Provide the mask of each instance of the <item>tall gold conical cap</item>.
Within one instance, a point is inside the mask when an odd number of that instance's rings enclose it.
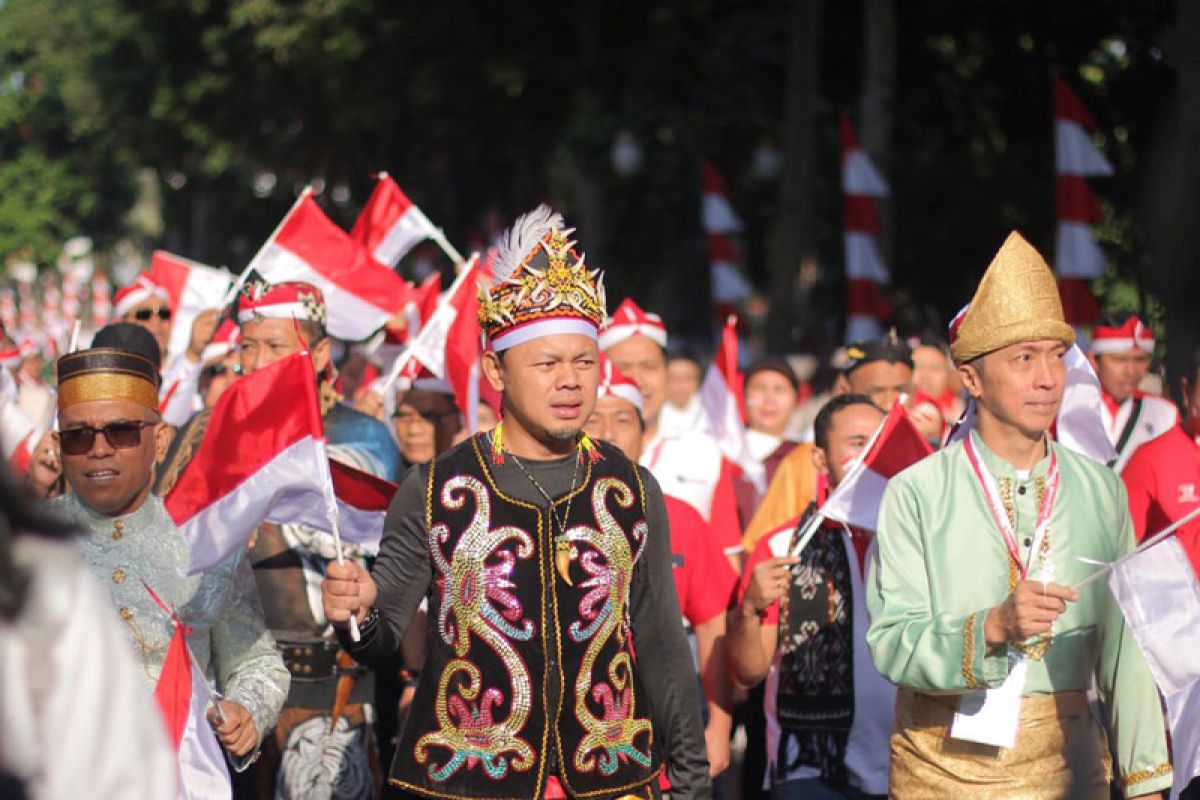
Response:
[[[1048,339],[1058,339],[1070,345],[1076,340],[1073,328],[1065,322],[1061,301],[1054,275],[1046,261],[1028,241],[1014,231],[1008,237],[987,269],[951,344],[951,353],[954,361],[961,364],[998,349],[1020,342]]]

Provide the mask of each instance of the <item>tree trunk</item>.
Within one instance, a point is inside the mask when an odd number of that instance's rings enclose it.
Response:
[[[1157,166],[1155,180],[1149,191],[1148,213],[1154,259],[1147,276],[1150,287],[1164,304],[1166,315],[1166,360],[1169,395],[1178,400],[1178,379],[1185,374],[1200,341],[1200,321],[1196,317],[1195,301],[1200,295],[1200,272],[1195,269],[1195,254],[1200,251],[1200,231],[1194,222],[1200,214],[1200,204],[1195,177],[1200,169],[1200,5],[1188,0],[1178,0],[1177,21],[1171,49],[1173,58],[1178,65],[1178,120],[1176,129]]]
[[[889,179],[893,124],[893,106],[896,87],[898,40],[896,0],[866,0],[863,21],[864,58],[863,85],[859,106],[858,128],[861,144],[869,158],[885,179]],[[876,240],[881,252],[889,267],[893,262],[894,243],[891,199],[878,199],[882,229]]]
[[[798,315],[801,300],[799,283],[800,267],[812,248],[812,207],[811,186],[815,155],[814,111],[817,99],[821,8],[822,0],[795,0],[792,9],[785,94],[784,128],[781,138],[783,162],[780,184],[778,209],[769,235],[767,257],[771,303],[767,328],[767,347],[773,353],[786,353],[791,349],[808,321]]]

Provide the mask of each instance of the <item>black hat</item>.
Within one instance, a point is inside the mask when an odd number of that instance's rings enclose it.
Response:
[[[744,384],[748,384],[752,377],[760,372],[769,371],[775,372],[785,377],[795,391],[799,391],[799,381],[794,371],[786,360],[780,358],[766,357],[754,362],[745,373]]]
[[[76,403],[99,400],[128,400],[158,411],[159,366],[159,349],[152,335],[142,327],[131,323],[117,323],[107,326],[95,335],[92,348],[65,354],[59,358],[56,365],[58,381],[58,408],[63,409]]]
[[[842,374],[848,375],[854,370],[862,366],[880,361],[897,364],[904,364],[911,369],[914,365],[911,348],[897,337],[894,331],[887,336],[879,339],[860,342],[852,344],[846,348],[848,363]]]

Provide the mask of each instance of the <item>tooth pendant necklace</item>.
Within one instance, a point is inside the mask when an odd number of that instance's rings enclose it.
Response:
[[[538,492],[546,500],[551,521],[551,533],[554,534],[554,524],[558,523],[558,534],[554,536],[555,552],[555,567],[559,575],[567,585],[573,586],[569,573],[571,554],[571,544],[567,536],[567,525],[575,492],[581,458],[575,458],[571,484],[563,515],[560,519],[555,512],[553,499],[515,454],[510,453],[513,460]]]

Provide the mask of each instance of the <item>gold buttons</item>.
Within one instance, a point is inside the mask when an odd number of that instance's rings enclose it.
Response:
[[[305,664],[302,669],[303,674],[307,675],[312,673],[313,670],[311,665]]]
[[[119,584],[123,584],[126,578],[126,574],[124,570],[120,568],[118,568],[113,571],[112,575],[112,579],[114,583]]]
[[[121,607],[119,610],[120,617],[124,620],[127,621],[131,620],[133,616],[133,612],[127,607]]]
[[[113,540],[119,540],[123,537],[124,531],[124,520],[120,519],[114,520],[114,527],[112,535]]]

